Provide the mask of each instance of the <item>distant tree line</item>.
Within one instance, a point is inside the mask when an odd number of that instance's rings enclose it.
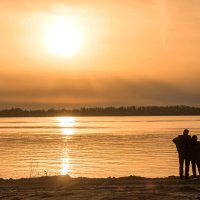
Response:
[[[8,109],[0,110],[0,117],[45,117],[66,116],[171,116],[192,115],[200,115],[200,107],[180,106],[131,106],[127,107],[93,107],[95,108],[86,107],[75,109],[67,110],[69,109],[53,109],[53,108],[46,110],[29,110],[17,108]]]

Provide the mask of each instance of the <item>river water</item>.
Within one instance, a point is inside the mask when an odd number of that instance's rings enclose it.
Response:
[[[178,175],[178,163],[177,154],[175,146],[172,142],[173,138],[182,133],[183,129],[188,128],[191,134],[200,135],[200,116],[157,117],[146,117],[60,117],[38,118],[0,118],[0,178],[10,178],[33,177],[48,175],[61,175],[68,174],[73,177],[77,177],[81,176],[88,177],[103,177],[116,176],[114,177],[133,175],[149,177],[164,177],[172,175]]]

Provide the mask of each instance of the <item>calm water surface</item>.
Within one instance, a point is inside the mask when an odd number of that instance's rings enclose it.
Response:
[[[0,177],[5,178],[36,177],[35,176],[68,174],[74,177],[80,176],[91,177],[99,177],[136,175],[148,177],[160,177],[178,174],[177,155],[175,145],[171,142],[172,138],[181,133],[184,128],[189,128],[192,134],[200,135],[200,116],[194,116],[190,117],[185,117],[70,117],[48,118],[0,118]]]

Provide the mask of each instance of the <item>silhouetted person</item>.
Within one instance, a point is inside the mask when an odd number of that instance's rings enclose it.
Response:
[[[199,174],[200,174],[200,142],[197,141],[197,139],[198,139],[196,135],[193,135],[191,141],[190,149],[191,157],[192,168],[193,176],[196,178],[197,177],[196,172],[196,166],[197,166]]]
[[[183,135],[179,135],[179,136],[173,139],[173,141],[176,145],[177,151],[178,151],[179,161],[179,170],[180,178],[183,179],[184,175],[183,176],[183,171],[184,161],[185,163],[185,178],[187,179],[189,178],[189,174],[190,156],[190,150],[191,136],[187,134],[189,134],[189,130],[187,129],[186,128],[183,132]]]

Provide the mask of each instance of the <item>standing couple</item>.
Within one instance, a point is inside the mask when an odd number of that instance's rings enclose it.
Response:
[[[185,164],[185,178],[188,179],[189,177],[189,171],[190,161],[192,164],[192,169],[193,175],[195,178],[197,177],[196,172],[196,166],[197,166],[199,174],[200,174],[200,143],[198,140],[197,142],[197,137],[198,136],[194,135],[192,137],[189,135],[189,131],[190,130],[186,129],[182,132],[184,133],[173,139],[173,141],[176,145],[177,151],[178,151],[179,161],[179,170],[180,178],[183,179],[184,177],[183,172],[184,162]]]

